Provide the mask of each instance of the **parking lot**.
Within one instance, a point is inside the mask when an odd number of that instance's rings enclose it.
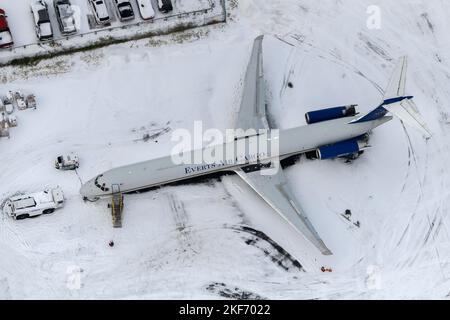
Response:
[[[0,8],[2,8],[7,12],[9,26],[14,40],[14,47],[18,47],[33,44],[38,42],[34,28],[33,20],[30,9],[30,1],[22,1],[0,0]],[[76,13],[78,33],[75,36],[106,28],[116,28],[128,25],[133,25],[140,22],[144,22],[140,15],[136,0],[131,0],[135,15],[135,19],[124,22],[119,21],[113,0],[105,0],[111,19],[111,25],[103,27],[95,24],[90,6],[87,0],[70,0]],[[158,11],[157,0],[151,0],[155,12],[155,16],[154,20],[161,18],[202,10],[210,9],[215,0],[172,0],[174,8],[172,12],[165,14]],[[49,10],[50,17],[55,39],[65,38],[60,32],[52,0],[46,0]],[[148,23],[152,23],[151,19]]]

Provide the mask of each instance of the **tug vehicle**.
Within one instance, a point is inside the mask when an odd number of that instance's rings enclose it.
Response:
[[[55,168],[59,170],[74,170],[78,168],[79,166],[79,160],[77,155],[73,153],[69,153],[71,154],[58,156],[56,160],[55,161]]]

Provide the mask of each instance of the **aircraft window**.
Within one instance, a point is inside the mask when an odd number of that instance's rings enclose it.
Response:
[[[102,188],[102,184],[101,186],[98,180],[104,175],[100,175],[96,177],[94,181],[95,186],[102,190],[103,190]],[[104,183],[103,185],[105,185]]]
[[[100,184],[98,180],[104,175],[100,175],[96,177],[94,181],[94,185],[101,190],[105,192],[107,192],[110,190],[107,186],[106,188],[106,183],[104,183]]]

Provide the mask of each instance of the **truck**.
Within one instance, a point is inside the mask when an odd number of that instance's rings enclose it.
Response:
[[[79,166],[79,159],[77,155],[73,153],[69,153],[68,155],[59,155],[55,161],[55,168],[59,170],[74,170],[78,168]]]
[[[3,213],[17,220],[20,220],[45,214],[53,213],[55,210],[64,206],[64,197],[62,189],[60,187],[56,187],[33,193],[14,196],[7,199],[4,204],[2,209]]]

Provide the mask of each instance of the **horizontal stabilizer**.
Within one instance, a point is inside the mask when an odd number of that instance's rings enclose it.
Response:
[[[399,103],[387,105],[383,106],[386,109],[406,124],[419,130],[423,134],[424,138],[428,139],[432,136],[431,132],[422,118],[419,112],[417,107],[412,99],[405,99]]]
[[[413,101],[413,96],[406,96],[405,91],[407,67],[407,57],[403,56],[399,61],[391,78],[382,102],[377,108],[366,114],[350,122],[351,123],[359,123],[367,121],[373,121],[385,117],[388,111],[397,117],[406,124],[421,131],[426,139],[431,138],[431,133],[426,124],[423,120],[419,112],[417,107]]]

